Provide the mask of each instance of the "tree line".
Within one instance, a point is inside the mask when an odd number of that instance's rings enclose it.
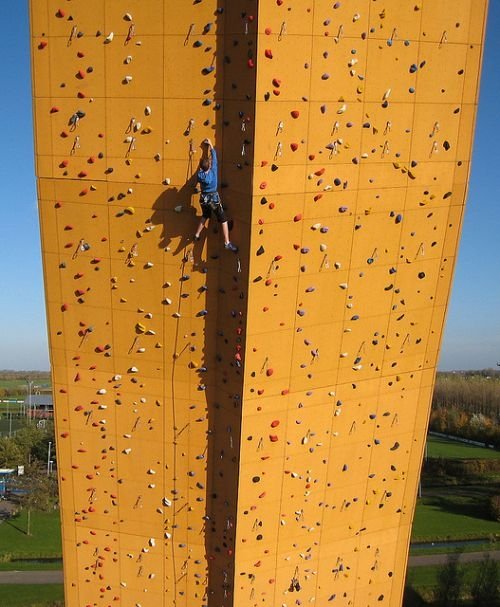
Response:
[[[486,370],[478,372],[452,373],[437,373],[433,397],[429,429],[447,434],[491,444],[500,448],[500,374],[494,370]]]

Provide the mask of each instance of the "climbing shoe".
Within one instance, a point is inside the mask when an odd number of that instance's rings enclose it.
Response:
[[[229,242],[224,245],[226,250],[229,250],[235,253],[239,252],[238,251],[238,247],[230,242]]]

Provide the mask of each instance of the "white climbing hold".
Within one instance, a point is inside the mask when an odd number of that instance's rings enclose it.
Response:
[[[174,208],[174,211],[178,213],[182,212],[183,208],[183,205],[179,205]]]
[[[126,75],[123,80],[126,84],[130,83],[133,79],[134,78],[130,75]]]
[[[124,20],[128,21],[132,21],[133,19],[131,14],[129,13],[125,13],[123,17]]]
[[[114,32],[110,32],[106,38],[105,37],[104,43],[109,43],[113,40],[114,36]]]
[[[147,116],[151,115],[152,111],[150,106],[145,106],[144,113]]]
[[[97,394],[102,395],[106,394],[107,392],[108,391],[104,388],[102,388],[97,391]]]

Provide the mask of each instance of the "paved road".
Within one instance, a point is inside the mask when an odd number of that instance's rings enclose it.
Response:
[[[63,583],[63,574],[61,570],[55,570],[51,571],[6,571],[0,572],[0,584],[56,584]],[[411,556],[408,563],[410,567],[437,565],[446,564],[448,557],[446,554],[431,555]],[[460,554],[459,562],[476,562],[484,559],[484,552],[473,552]],[[500,561],[500,551],[490,551],[489,554],[494,559]]]
[[[0,584],[63,584],[63,572],[60,570],[42,571],[4,571],[0,572]]]

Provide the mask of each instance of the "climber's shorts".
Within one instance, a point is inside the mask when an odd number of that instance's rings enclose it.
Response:
[[[202,216],[206,219],[210,219],[213,213],[219,223],[223,223],[227,221],[227,217],[226,217],[218,192],[214,192],[212,193],[202,193],[200,196],[200,203],[202,211]]]

